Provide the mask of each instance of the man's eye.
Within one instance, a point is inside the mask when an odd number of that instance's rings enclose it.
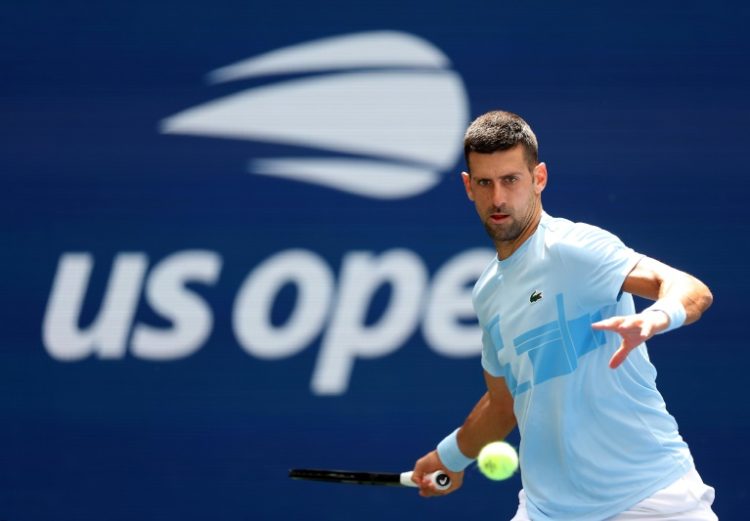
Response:
[[[489,180],[485,179],[481,179],[476,182],[481,186],[488,186],[489,184]]]

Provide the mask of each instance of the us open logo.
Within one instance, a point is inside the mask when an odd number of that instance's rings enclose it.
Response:
[[[277,74],[276,80],[190,108],[161,121],[162,133],[257,141],[297,147],[288,157],[252,158],[246,168],[252,173],[305,182],[381,200],[413,197],[436,185],[462,152],[462,137],[469,111],[462,81],[441,52],[429,43],[409,34],[393,32],[367,32],[314,41],[262,55],[210,72],[208,79],[213,84]],[[290,359],[320,341],[309,381],[313,395],[340,395],[346,393],[358,361],[388,356],[405,346],[418,330],[429,348],[439,355],[453,358],[477,356],[481,331],[475,322],[468,281],[473,283],[496,252],[482,248],[458,252],[433,271],[416,251],[396,247],[381,252],[362,250],[344,252],[334,261],[314,251],[294,247],[273,253],[247,269],[247,275],[232,292],[231,333],[240,349],[259,361]],[[42,342],[50,358],[66,364],[92,359],[111,360],[135,359],[161,363],[189,358],[207,345],[217,325],[211,301],[193,289],[195,285],[212,288],[218,284],[228,261],[222,252],[206,249],[182,249],[158,256],[146,251],[119,251],[110,262],[93,251],[69,251],[61,254],[42,323]],[[281,290],[293,284],[299,293],[289,318],[282,325],[272,321],[272,309]],[[376,323],[365,320],[374,297],[384,284],[392,288],[388,304]],[[101,291],[99,308],[87,323],[81,321],[85,299]],[[111,265],[106,286],[97,290],[92,280],[94,265]],[[156,326],[138,315],[147,308],[170,324]],[[305,149],[317,157],[298,157]]]
[[[256,87],[187,109],[163,120],[160,128],[162,133],[257,141],[303,147],[331,153],[323,157],[272,157],[251,159],[247,167],[251,173],[312,183],[370,198],[389,199],[412,197],[431,189],[456,162],[462,150],[462,135],[468,121],[468,100],[461,77],[450,68],[450,60],[431,43],[408,33],[388,31],[358,33],[322,39],[280,49],[217,69],[208,74],[208,83],[217,84],[268,75],[318,73]]]

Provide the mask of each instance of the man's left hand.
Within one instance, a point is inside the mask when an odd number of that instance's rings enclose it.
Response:
[[[669,324],[669,319],[665,313],[660,311],[646,311],[646,312],[633,315],[612,317],[592,324],[592,329],[612,331],[618,334],[623,338],[619,348],[611,358],[609,364],[610,368],[614,369],[622,363],[631,351],[657,333],[667,328]]]

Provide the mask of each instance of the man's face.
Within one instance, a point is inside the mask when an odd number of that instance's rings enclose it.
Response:
[[[475,203],[476,209],[489,235],[496,244],[516,241],[530,226],[541,207],[541,193],[546,184],[547,175],[545,163],[540,163],[531,169],[525,157],[523,147],[519,145],[511,149],[487,154],[471,152],[469,156],[471,174],[464,172],[462,176],[468,197]]]

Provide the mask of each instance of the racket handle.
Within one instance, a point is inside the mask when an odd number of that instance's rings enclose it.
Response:
[[[451,478],[444,472],[439,470],[425,476],[432,482],[432,483],[437,490],[447,490],[451,485]],[[400,482],[402,486],[417,487],[418,485],[412,481],[413,471],[400,473]]]

